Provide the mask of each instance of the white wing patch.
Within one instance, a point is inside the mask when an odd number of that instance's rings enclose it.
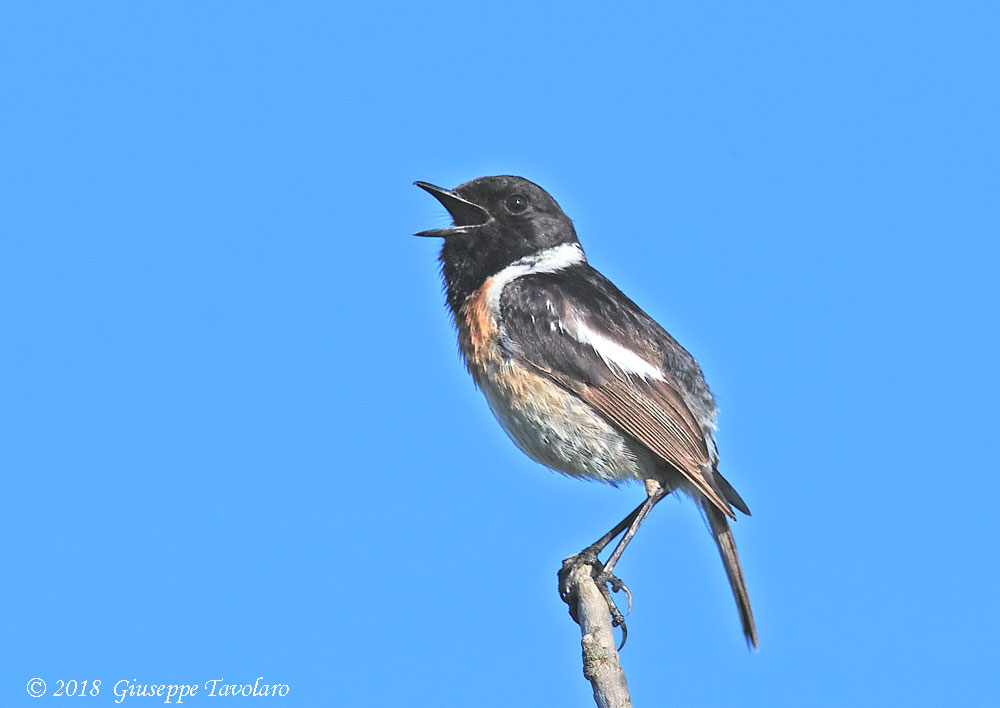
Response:
[[[579,341],[592,347],[610,369],[622,371],[626,376],[637,375],[644,379],[664,380],[664,375],[661,369],[651,364],[633,351],[588,327],[582,320],[577,319],[574,323],[575,327],[571,331]]]

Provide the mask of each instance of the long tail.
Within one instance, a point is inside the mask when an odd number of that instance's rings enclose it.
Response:
[[[748,643],[756,649],[758,645],[758,638],[749,597],[734,539],[727,519],[723,513],[717,509],[707,501],[703,506],[712,532],[716,542],[734,595],[742,624],[744,634]]]

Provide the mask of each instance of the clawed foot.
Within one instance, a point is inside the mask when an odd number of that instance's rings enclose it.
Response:
[[[632,608],[632,596],[627,586],[616,576],[605,570],[595,551],[587,549],[580,553],[564,560],[562,569],[558,573],[560,596],[569,605],[571,617],[579,623],[576,611],[576,602],[572,601],[569,579],[573,571],[583,565],[590,566],[592,576],[607,604],[613,627],[621,627],[622,637],[618,650],[623,647],[627,638],[627,629],[624,617],[618,608],[610,592],[624,591],[628,599],[628,607],[626,614],[630,613]]]

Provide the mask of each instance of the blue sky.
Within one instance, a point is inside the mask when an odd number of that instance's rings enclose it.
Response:
[[[1000,120],[997,10],[989,3],[663,3],[647,5],[211,3],[25,3],[0,10],[0,324],[0,458],[6,586],[2,705],[47,705],[60,680],[102,680],[101,705],[113,705],[114,682],[203,684],[212,679],[289,684],[282,706],[589,705],[590,691],[580,672],[578,634],[555,590],[559,562],[607,530],[642,498],[642,491],[571,481],[529,462],[503,435],[459,363],[436,272],[436,244],[408,234],[449,223],[442,208],[410,183],[417,178],[450,187],[484,174],[521,174],[549,189],[573,219],[589,259],[696,354],[719,400],[721,467],[755,512],[735,528],[762,638],[759,654],[746,652],[722,568],[702,521],[689,501],[661,503],[617,567],[636,597],[623,661],[636,705],[851,706],[990,705],[998,676],[997,463],[997,341]],[[34,676],[49,684],[46,698],[30,699],[24,685]]]

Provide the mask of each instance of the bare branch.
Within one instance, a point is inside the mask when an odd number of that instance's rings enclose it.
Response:
[[[583,563],[570,564],[571,559],[566,560],[559,575],[561,596],[569,606],[571,615],[581,628],[581,641],[584,676],[591,682],[597,708],[632,708],[624,672],[621,668],[607,603],[593,579],[593,566]]]

